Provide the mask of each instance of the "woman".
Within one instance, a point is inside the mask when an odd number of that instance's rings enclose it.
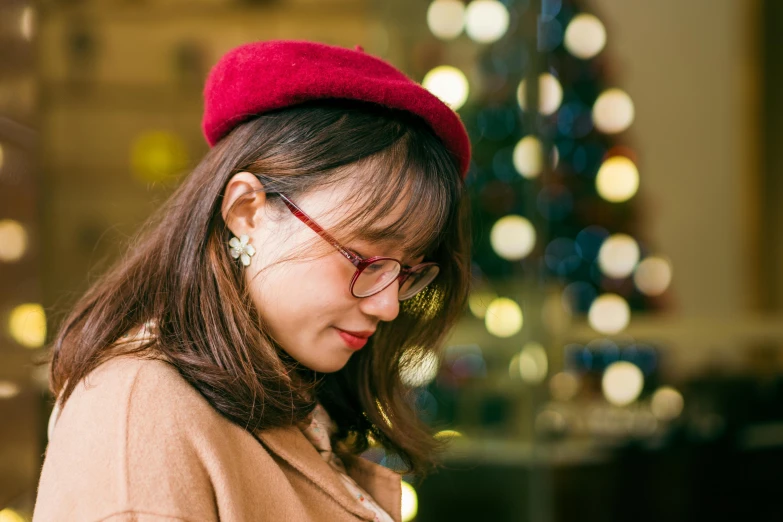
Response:
[[[426,351],[437,349],[463,309],[469,276],[468,213],[463,181],[469,158],[468,140],[459,118],[443,103],[389,65],[362,52],[306,42],[280,41],[244,45],[227,53],[212,70],[206,84],[203,129],[211,148],[123,257],[77,304],[54,339],[50,382],[58,401],[38,492],[34,520],[227,520],[400,520],[400,475],[358,456],[373,440],[404,460],[410,472],[422,475],[432,467],[439,444],[417,419],[399,373],[403,364],[415,365]]]

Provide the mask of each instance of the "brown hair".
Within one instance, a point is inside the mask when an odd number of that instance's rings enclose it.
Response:
[[[303,422],[319,399],[339,427],[337,437],[353,453],[367,449],[369,436],[400,457],[410,472],[422,475],[435,464],[436,450],[441,447],[429,428],[418,419],[411,401],[411,390],[400,381],[401,365],[414,365],[429,351],[437,350],[462,312],[467,295],[470,269],[468,199],[454,159],[426,124],[413,115],[353,102],[332,101],[312,103],[258,116],[241,124],[209,151],[157,214],[142,229],[125,256],[89,289],[60,327],[52,345],[51,388],[64,404],[79,382],[105,360],[126,353],[166,359],[226,418],[250,431]],[[241,265],[231,258],[227,246],[230,235],[221,214],[222,192],[232,175],[245,170],[258,176],[282,220],[286,215],[276,191],[292,197],[341,180],[358,165],[367,166],[355,199],[340,224],[329,230],[341,240],[349,240],[400,203],[406,211],[386,232],[405,232],[407,248],[440,264],[441,272],[433,283],[413,299],[401,303],[400,314],[393,322],[381,323],[365,349],[353,355],[344,368],[332,374],[316,374],[302,367],[284,353],[264,327],[262,314],[252,306]],[[138,346],[116,343],[125,332],[151,319],[157,322],[156,339]]]

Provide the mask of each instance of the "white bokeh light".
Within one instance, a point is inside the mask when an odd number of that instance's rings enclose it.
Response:
[[[616,88],[612,88],[601,93],[594,104],[592,113],[595,126],[598,130],[608,134],[613,134],[621,132],[627,129],[633,122],[635,114],[634,105],[629,95],[620,89]]]
[[[666,258],[654,256],[650,256],[642,261],[638,266],[634,274],[634,282],[639,291],[648,296],[658,296],[662,294],[667,290],[671,283],[673,271],[670,261]]]
[[[534,136],[526,136],[520,140],[514,148],[513,153],[513,164],[518,173],[527,179],[532,179],[538,177],[541,173],[543,169],[543,146],[540,140]]]
[[[599,169],[596,179],[596,190],[602,198],[610,202],[617,203],[625,202],[633,197],[638,192],[639,186],[639,173],[637,167],[629,158],[622,156],[614,156],[605,160]]]
[[[417,494],[413,486],[402,480],[401,518],[403,522],[411,522],[416,518],[418,511],[418,499]]]
[[[442,40],[450,40],[456,38],[462,32],[465,22],[465,6],[460,0],[435,0],[430,5],[427,12],[427,23],[429,28],[433,35]]]
[[[529,255],[535,246],[536,240],[536,234],[535,229],[529,220],[521,216],[515,215],[509,215],[498,220],[493,226],[490,233],[490,242],[494,251],[501,257],[511,261],[523,259]]]
[[[563,96],[563,92],[562,87],[558,79],[553,75],[549,73],[542,73],[539,77],[539,111],[541,114],[548,115],[554,114],[559,108],[562,102]],[[522,110],[527,110],[526,91],[526,80],[522,80],[519,85],[517,91],[517,100],[519,105]]]
[[[606,32],[603,24],[597,17],[591,14],[583,13],[575,16],[569,23],[565,32],[564,43],[567,50],[573,55],[582,59],[588,59],[592,58],[602,51],[606,43]]]
[[[523,328],[523,314],[518,304],[513,300],[506,298],[496,298],[488,307],[485,318],[485,325],[488,331],[494,336],[503,338],[510,337],[518,333]]]
[[[4,380],[0,380],[0,399],[10,399],[16,397],[20,393],[20,389],[18,385],[11,381]]]
[[[595,299],[591,305],[588,314],[588,320],[591,327],[602,334],[611,335],[619,333],[629,326],[631,316],[630,307],[625,299],[618,295],[614,294],[604,294]]]
[[[639,262],[640,256],[640,249],[638,244],[634,238],[626,234],[615,234],[606,239],[603,243],[599,251],[598,260],[601,271],[606,275],[612,278],[621,279],[631,275]]]
[[[469,92],[469,86],[468,81],[464,74],[458,69],[451,66],[443,65],[435,68],[428,72],[423,79],[422,86],[440,99],[455,111],[462,107],[467,100]]]
[[[608,402],[617,406],[625,406],[632,403],[639,397],[644,385],[644,377],[642,371],[635,365],[626,361],[618,361],[608,366],[604,373],[602,380],[602,387],[604,395]]]
[[[496,0],[474,0],[467,6],[465,14],[465,30],[468,36],[473,40],[479,43],[492,43],[502,38],[508,29],[509,25],[509,13],[506,7],[500,2]]]

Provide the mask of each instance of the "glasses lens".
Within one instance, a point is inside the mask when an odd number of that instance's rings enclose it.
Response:
[[[399,294],[399,300],[405,300],[412,297],[422,290],[433,281],[439,272],[439,267],[436,265],[427,265],[416,271],[411,273],[400,289]]]
[[[354,296],[359,297],[366,297],[375,293],[383,289],[396,279],[400,272],[401,266],[397,261],[390,259],[381,259],[365,267],[356,280],[352,289]]]

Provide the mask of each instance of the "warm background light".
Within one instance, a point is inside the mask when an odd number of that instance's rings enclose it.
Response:
[[[654,416],[660,420],[665,421],[670,421],[676,418],[682,413],[684,406],[684,400],[679,391],[669,386],[663,386],[654,392],[651,402],[651,408]]]
[[[437,38],[444,40],[450,40],[459,36],[463,29],[465,21],[465,6],[461,1],[455,0],[435,0],[430,5],[427,12],[427,23],[430,30]]]
[[[619,361],[612,364],[606,369],[602,379],[602,387],[604,395],[607,401],[617,406],[624,406],[632,403],[639,397],[644,385],[644,377],[642,371],[635,365],[626,361]]]
[[[548,371],[548,359],[545,348],[539,343],[531,342],[525,345],[519,354],[518,363],[518,371],[523,381],[532,384],[539,384],[546,378]]]
[[[596,128],[601,131],[608,134],[613,134],[621,132],[627,129],[633,123],[635,112],[633,103],[629,95],[620,89],[613,88],[605,91],[598,97],[593,107],[593,120]]]
[[[27,233],[22,225],[18,222],[13,220],[6,219],[0,221],[0,261],[5,262],[14,262],[20,259],[24,254],[27,249],[28,241]]]
[[[639,186],[639,174],[636,165],[628,158],[621,156],[613,156],[604,161],[599,170],[596,179],[596,188],[600,196],[604,199],[611,202],[618,203],[625,202],[631,198],[637,193]]]
[[[636,269],[634,276],[634,282],[639,291],[648,296],[657,296],[662,294],[669,288],[672,278],[672,267],[670,262],[666,259],[661,257],[651,256],[643,260]]]
[[[46,317],[43,307],[39,304],[28,303],[17,306],[11,312],[9,322],[9,328],[11,335],[17,343],[28,348],[38,348],[44,345],[46,334]]]
[[[595,299],[591,305],[588,314],[588,321],[592,328],[601,333],[609,335],[617,334],[625,329],[630,322],[630,308],[627,302],[621,296],[614,294],[604,294]]]
[[[423,87],[439,98],[454,110],[461,108],[467,100],[469,92],[469,87],[467,79],[463,73],[458,69],[451,66],[443,65],[435,68],[428,72],[423,79],[422,83]]]
[[[494,251],[501,257],[507,260],[519,260],[528,256],[535,246],[536,240],[536,234],[535,229],[529,220],[521,216],[515,215],[509,215],[498,220],[493,226],[490,233],[490,242]]]
[[[577,58],[588,59],[592,58],[602,51],[606,43],[606,32],[604,26],[596,16],[589,14],[583,13],[574,16],[568,25],[565,34],[564,41],[566,49]]]
[[[481,43],[492,43],[503,37],[507,30],[509,25],[509,13],[506,7],[500,2],[496,0],[474,0],[468,4],[465,14],[465,29],[468,36],[475,41]]]
[[[543,169],[543,146],[539,139],[534,136],[526,136],[520,140],[514,148],[513,153],[513,163],[515,168],[519,174],[528,179],[532,179],[538,177],[541,173]]]
[[[494,336],[503,338],[510,337],[521,331],[523,324],[523,314],[518,304],[513,300],[506,298],[496,298],[488,307],[485,318],[485,325],[488,331]]]
[[[409,483],[402,481],[401,517],[403,522],[411,522],[416,518],[418,511],[418,499],[416,491]]]
[[[598,258],[600,268],[603,273],[609,277],[618,279],[625,278],[631,275],[639,262],[640,256],[640,249],[638,244],[634,238],[625,234],[615,234],[606,239],[600,248]]]
[[[539,77],[539,113],[546,115],[550,115],[555,113],[561,105],[563,97],[563,93],[561,85],[558,79],[550,73],[542,73]],[[522,80],[519,85],[517,91],[517,100],[519,105],[522,110],[527,110],[526,91],[526,81]]]

